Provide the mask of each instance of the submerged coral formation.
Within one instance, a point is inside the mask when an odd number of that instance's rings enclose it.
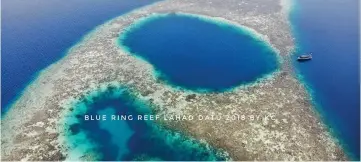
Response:
[[[68,149],[64,136],[66,132],[62,119],[73,112],[72,103],[80,100],[96,89],[122,85],[135,92],[136,97],[152,104],[153,111],[159,115],[201,115],[205,116],[220,115],[228,116],[230,120],[194,120],[176,121],[162,120],[158,122],[166,127],[181,131],[199,140],[204,140],[212,146],[226,150],[233,159],[238,160],[342,160],[347,159],[343,151],[327,130],[312,106],[309,95],[305,92],[305,87],[295,78],[290,59],[290,55],[294,46],[289,24],[287,19],[288,7],[280,0],[206,0],[202,1],[194,0],[166,0],[131,12],[127,14],[116,18],[100,26],[70,50],[66,56],[43,71],[33,83],[27,87],[22,96],[15,102],[2,121],[2,160],[61,160],[69,158]],[[258,81],[254,84],[239,87],[231,91],[222,93],[198,93],[170,87],[154,77],[152,66],[146,62],[134,57],[126,51],[118,46],[117,40],[127,27],[141,18],[149,16],[155,13],[183,13],[200,15],[210,20],[221,21],[225,23],[231,23],[251,30],[255,34],[259,36],[277,51],[281,60],[280,70],[269,77]],[[81,159],[93,159],[91,153]]]

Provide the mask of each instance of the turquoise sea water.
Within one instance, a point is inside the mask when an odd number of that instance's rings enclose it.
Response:
[[[258,38],[252,33],[244,29],[221,22],[203,19],[193,16],[178,14],[169,14],[167,15],[157,15],[132,25],[123,36],[120,37],[119,43],[124,46],[133,54],[144,59],[154,66],[158,79],[166,82],[174,86],[197,91],[206,91],[219,92],[244,84],[253,82],[276,70],[279,65],[276,52],[267,44]]]
[[[137,115],[152,114],[149,107],[143,102],[135,98],[124,88],[109,88],[104,91],[95,92],[74,104],[72,115],[66,119],[67,127],[69,131],[67,137],[67,141],[71,149],[69,151],[75,160],[77,155],[90,155],[97,160],[180,160],[226,160],[227,156],[220,150],[214,149],[208,145],[186,136],[181,133],[167,129],[150,120],[138,120]],[[97,115],[107,115],[107,121],[85,120],[85,115],[92,115],[95,120]],[[111,120],[111,115],[127,115],[126,120]],[[130,117],[132,114],[132,121]]]
[[[359,36],[360,18],[358,13],[359,9],[360,1],[356,0],[293,0],[293,10],[290,18],[295,36],[298,49],[294,58],[296,61],[297,54],[305,52],[313,52],[313,57],[312,61],[302,63],[294,62],[296,68],[309,88],[309,92],[312,93],[314,103],[335,136],[342,142],[343,146],[349,155],[354,160],[360,160],[360,106],[359,51],[360,45]]]

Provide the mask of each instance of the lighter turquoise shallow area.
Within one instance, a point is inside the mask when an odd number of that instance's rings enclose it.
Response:
[[[157,79],[175,87],[180,88],[197,91],[216,92],[222,92],[237,86],[249,84],[261,79],[265,77],[278,69],[279,65],[277,53],[266,43],[249,30],[245,28],[210,18],[195,15],[185,14],[157,14],[152,16],[144,18],[133,24],[120,36],[119,41],[120,48],[127,50],[131,54],[142,59],[153,65]]]
[[[186,135],[181,132],[175,131],[164,127],[153,121],[137,120],[136,115],[152,114],[151,109],[145,102],[135,98],[130,91],[126,88],[109,87],[109,88],[93,92],[72,105],[74,109],[65,121],[66,137],[66,141],[69,148],[69,160],[77,160],[85,156],[94,160],[164,160],[168,161],[173,160],[182,161],[197,160],[227,160],[228,156],[224,151],[213,148],[207,144],[201,142]],[[134,120],[108,121],[84,121],[84,114],[91,115],[133,115]]]

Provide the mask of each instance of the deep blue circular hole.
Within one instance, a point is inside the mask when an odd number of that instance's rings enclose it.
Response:
[[[178,14],[170,14],[156,17],[152,16],[147,20],[131,26],[119,39],[119,43],[133,54],[144,59],[154,66],[158,79],[162,80],[172,85],[191,90],[223,91],[241,85],[253,82],[276,70],[279,65],[276,52],[265,42],[255,37],[253,34],[246,30],[233,25],[217,22],[205,21],[197,17]]]

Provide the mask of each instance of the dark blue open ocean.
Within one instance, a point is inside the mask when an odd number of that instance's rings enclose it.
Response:
[[[301,63],[295,62],[295,66],[303,76],[305,81],[313,92],[315,103],[318,104],[318,108],[327,123],[333,130],[335,134],[341,139],[344,144],[346,149],[350,152],[355,160],[360,160],[360,91],[359,68],[359,49],[360,45],[359,38],[360,35],[359,30],[360,23],[358,13],[360,1],[356,0],[294,0],[295,4],[294,9],[291,15],[291,19],[298,46],[298,53],[307,52],[313,52],[313,61]]]
[[[1,79],[1,111],[5,112],[10,103],[13,102],[26,86],[36,77],[38,72],[63,57],[68,49],[81,40],[81,38],[97,26],[114,17],[118,16],[136,8],[155,2],[155,0],[103,0],[99,1],[79,0],[72,0],[68,1],[58,0],[30,0],[26,1],[20,0],[2,0],[1,17],[2,50],[1,69],[2,74]]]

